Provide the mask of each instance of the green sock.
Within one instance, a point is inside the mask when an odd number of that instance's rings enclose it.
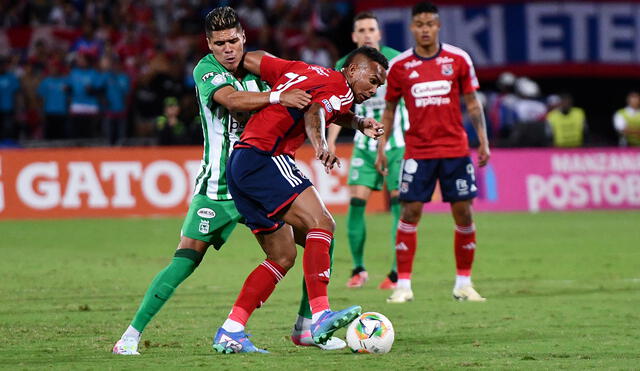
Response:
[[[398,197],[390,197],[390,206],[392,217],[392,229],[391,233],[392,239],[391,243],[392,249],[392,254],[393,258],[391,268],[391,272],[397,272],[397,265],[395,249],[397,229],[398,224],[400,216],[401,208]]]
[[[363,256],[364,245],[366,238],[366,229],[364,216],[366,205],[366,200],[357,198],[351,198],[350,205],[348,211],[348,219],[347,223],[349,243],[355,269],[361,268],[364,269]]]
[[[190,249],[181,249],[177,250],[171,263],[156,275],[149,287],[131,324],[137,331],[142,332],[146,326],[159,311],[167,300],[171,297],[176,287],[182,283],[195,269],[199,264],[203,257],[203,253]]]
[[[302,284],[302,294],[299,311],[298,310],[298,315],[305,318],[310,319],[312,318],[312,314],[309,303],[308,299],[308,295],[304,278],[303,277]],[[334,238],[331,242],[329,253],[330,253],[330,266],[332,270],[333,261]]]

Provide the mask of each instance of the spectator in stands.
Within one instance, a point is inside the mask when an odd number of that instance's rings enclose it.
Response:
[[[636,91],[631,91],[627,96],[627,106],[619,110],[615,113],[613,118],[614,126],[620,137],[620,145],[625,146],[640,146],[640,92]]]
[[[17,139],[18,135],[18,131],[15,118],[16,114],[16,98],[20,90],[21,85],[19,79],[9,68],[10,65],[9,58],[5,56],[0,56],[0,139]]]
[[[95,37],[95,28],[91,21],[84,21],[82,28],[82,33],[80,37],[76,39],[69,51],[79,53],[89,56],[95,59],[101,56],[103,48],[103,42]]]
[[[487,114],[489,123],[488,128],[488,134],[493,143],[498,143],[509,137],[511,131],[517,120],[515,112],[515,104],[517,98],[514,92],[516,77],[512,72],[503,72],[498,78],[497,83],[498,92],[490,95],[488,98],[487,108]]]
[[[37,93],[41,100],[41,104],[44,117],[44,126],[43,135],[44,139],[62,139],[68,137],[68,124],[69,84],[68,77],[65,73],[65,67],[62,61],[56,60],[51,63],[50,69],[51,74],[43,79],[38,86]]]
[[[158,117],[156,121],[156,133],[159,145],[185,145],[190,143],[188,128],[179,118],[180,112],[178,101],[175,97],[167,97],[164,101],[164,114]]]
[[[131,86],[129,77],[121,70],[119,60],[110,56],[103,56],[101,60],[102,84],[104,91],[104,119],[103,123],[104,133],[111,146],[127,136],[127,103]]]
[[[553,139],[553,145],[556,147],[580,147],[583,145],[585,133],[587,128],[585,114],[583,109],[573,106],[573,100],[571,95],[567,93],[559,94],[559,106],[547,114],[547,122],[550,128]]]
[[[332,44],[327,40],[318,36],[310,27],[306,34],[306,41],[300,50],[300,59],[307,63],[323,66],[329,68],[333,67],[337,58],[337,52]]]
[[[538,100],[540,96],[540,90],[538,84],[526,77],[519,77],[515,83],[515,91],[517,95],[513,108],[516,115],[516,123],[511,132],[507,143],[511,146],[524,147],[539,147],[548,145],[550,135],[546,121],[546,117],[547,109],[545,104]]]
[[[90,56],[79,52],[76,56],[76,63],[69,75],[69,83],[71,91],[70,118],[71,126],[70,137],[75,138],[97,137],[99,124],[99,115],[100,111],[98,95],[102,86],[102,80],[99,72],[93,67],[94,59]]]

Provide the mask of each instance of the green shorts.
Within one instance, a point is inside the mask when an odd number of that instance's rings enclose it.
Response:
[[[210,243],[217,250],[219,250],[231,234],[237,223],[241,221],[242,217],[237,210],[233,200],[225,200],[219,201],[213,200],[206,196],[198,194],[193,197],[187,214],[183,224],[181,234],[190,238]]]
[[[374,190],[381,190],[385,179],[382,175],[378,173],[375,167],[375,163],[377,152],[354,148],[351,160],[350,168],[349,172],[348,185],[362,185]],[[388,176],[386,177],[387,187],[388,190],[397,190],[399,187],[399,180],[401,164],[404,153],[404,147],[392,149],[386,152],[388,164]]]

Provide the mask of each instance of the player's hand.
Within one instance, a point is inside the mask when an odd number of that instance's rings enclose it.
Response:
[[[491,155],[490,150],[488,144],[481,144],[478,148],[478,166],[480,167],[484,167],[489,161]]]
[[[364,118],[362,126],[362,133],[373,139],[377,139],[384,134],[384,125],[372,118]]]
[[[325,148],[321,148],[316,151],[316,158],[321,161],[325,168],[325,172],[329,175],[331,168],[332,170],[335,164],[339,167],[342,167],[341,163],[339,159],[335,154],[335,153]]]
[[[298,89],[290,89],[282,92],[280,96],[280,104],[286,107],[301,109],[305,108],[309,104],[311,100],[311,95],[302,90]]]
[[[386,154],[384,150],[385,149],[381,150],[378,150],[376,159],[375,163],[375,167],[376,169],[381,175],[386,176],[388,175],[388,163]]]

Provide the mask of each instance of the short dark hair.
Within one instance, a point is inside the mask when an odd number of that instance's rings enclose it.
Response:
[[[205,19],[205,31],[208,36],[214,31],[218,31],[241,27],[239,19],[234,9],[230,7],[226,6],[227,7],[219,7],[214,9],[208,13]]]
[[[423,13],[429,13],[438,14],[438,10],[437,6],[429,2],[421,2],[417,4],[412,8],[412,16]]]
[[[378,18],[377,17],[373,12],[369,11],[364,11],[357,14],[356,15],[353,20],[354,25],[355,23],[355,22],[360,20],[367,19],[373,19],[377,21],[375,22],[378,22]]]
[[[373,61],[379,63],[386,71],[388,68],[388,62],[387,58],[376,49],[372,47],[368,46],[362,46],[352,51],[347,57],[344,63],[345,67],[350,65],[357,54],[361,54]]]

